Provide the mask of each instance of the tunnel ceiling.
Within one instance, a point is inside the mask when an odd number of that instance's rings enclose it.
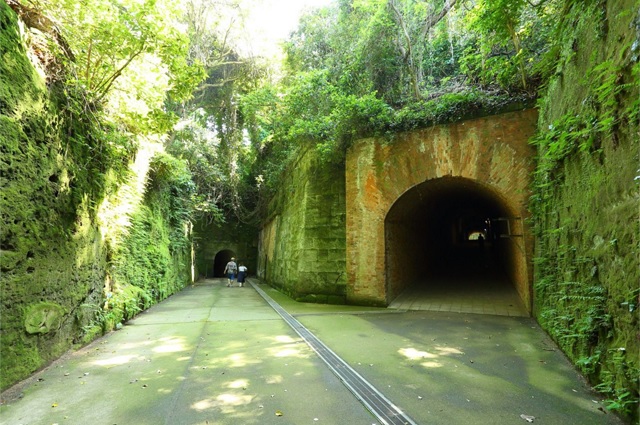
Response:
[[[443,177],[424,182],[405,192],[393,205],[386,217],[386,222],[407,221],[420,221],[428,217],[436,219],[447,216],[458,216],[478,214],[495,217],[507,215],[508,209],[495,194],[481,185],[469,179],[458,177]]]

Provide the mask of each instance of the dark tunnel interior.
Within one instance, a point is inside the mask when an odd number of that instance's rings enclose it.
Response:
[[[408,287],[419,285],[446,285],[455,290],[455,286],[501,282],[512,287],[513,244],[509,242],[508,218],[510,214],[503,201],[487,188],[471,180],[458,177],[445,177],[427,181],[414,187],[401,196],[391,208],[385,220],[387,297],[391,300]],[[482,290],[481,286],[474,289]]]
[[[220,250],[215,256],[212,270],[207,272],[208,277],[224,277],[224,270],[226,265],[231,259],[231,258],[235,256],[234,252],[230,250]]]

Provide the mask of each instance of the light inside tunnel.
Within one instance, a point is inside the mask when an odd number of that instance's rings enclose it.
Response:
[[[469,233],[467,240],[472,241],[481,241],[486,240],[486,232],[485,230],[481,231],[476,230]]]
[[[447,286],[455,289],[455,285],[470,285],[471,290],[482,291],[483,282],[504,282],[512,289],[517,278],[516,265],[521,254],[513,233],[513,221],[518,220],[506,200],[488,187],[466,178],[449,176],[427,181],[415,186],[403,194],[390,209],[385,220],[386,274],[388,299],[392,300],[408,287],[418,285],[426,286],[433,285]]]

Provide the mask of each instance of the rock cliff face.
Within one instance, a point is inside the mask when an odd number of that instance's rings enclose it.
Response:
[[[24,377],[69,348],[81,326],[85,326],[82,304],[99,303],[106,269],[106,256],[100,255],[102,241],[97,227],[79,206],[78,192],[72,187],[78,182],[69,175],[69,167],[73,160],[61,135],[61,126],[56,107],[42,76],[30,61],[13,12],[3,3],[0,7],[0,45],[2,56],[0,63],[0,143],[2,175],[2,194],[0,210],[2,215],[1,273],[0,277],[2,301],[0,308],[1,319],[0,364],[3,388]]]
[[[542,325],[599,390],[610,398],[610,408],[637,419],[640,336],[638,332],[638,310],[640,287],[640,129],[639,125],[640,97],[640,9],[637,1],[627,0],[567,2],[558,34],[559,63],[542,103],[537,137],[538,159],[530,207],[534,213],[536,244],[536,268],[534,290],[535,313]]]
[[[171,221],[170,197],[161,192],[171,190],[171,175],[146,175],[159,146],[132,139],[105,125],[95,126],[96,117],[84,115],[58,81],[49,77],[43,64],[55,66],[46,48],[33,34],[21,33],[15,13],[4,2],[0,2],[0,298],[0,388],[4,389],[42,367],[74,346],[88,342],[157,301],[177,291],[189,282],[189,238],[184,236],[185,222]],[[145,193],[146,182],[156,183],[156,193]]]

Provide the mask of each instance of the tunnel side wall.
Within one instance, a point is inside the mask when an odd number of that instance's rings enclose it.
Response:
[[[402,222],[393,222],[388,224],[385,230],[387,243],[385,249],[387,253],[402,252],[407,258],[402,263],[398,262],[392,262],[387,265],[386,276],[386,293],[389,300],[396,298],[413,281],[414,277],[421,273],[421,264],[423,259],[416,255],[425,249],[412,249],[412,247],[417,246],[419,241],[416,241],[416,233],[414,228],[410,224]],[[395,285],[389,285],[390,280],[399,283]],[[426,255],[435,255],[434,251]]]
[[[327,164],[319,160],[315,149],[306,149],[297,157],[297,161],[289,167],[280,190],[271,202],[269,215],[260,232],[259,244],[258,275],[268,283],[279,288],[299,301],[330,303],[344,303],[346,278],[345,267],[345,191],[344,165]]]
[[[197,278],[214,277],[219,275],[219,265],[215,264],[216,255],[222,251],[227,250],[248,268],[250,275],[256,274],[257,265],[257,245],[256,228],[252,226],[229,222],[221,225],[199,221],[194,224],[195,261],[196,273]]]
[[[528,190],[533,162],[533,148],[527,143],[535,130],[538,112],[532,109],[433,127],[397,135],[391,143],[372,138],[357,141],[347,153],[346,168],[346,218],[347,300],[352,303],[386,305],[401,288],[386,288],[386,275],[388,271],[384,252],[394,246],[387,247],[385,240],[385,218],[392,205],[409,189],[428,180],[446,176],[463,177],[477,182],[495,192],[512,216],[519,217],[524,236],[510,240],[511,261],[516,288],[527,308],[531,309],[531,268],[532,238],[523,220],[527,217]]]
[[[559,70],[549,82],[547,92],[541,102],[540,133],[537,137],[539,163],[536,171],[535,200],[531,206],[536,224],[535,315],[543,329],[547,331],[567,355],[609,401],[609,408],[627,415],[630,423],[639,424],[640,328],[640,209],[640,120],[638,114],[640,66],[638,60],[640,33],[640,8],[637,0],[610,0],[601,2],[571,3],[562,19],[567,29],[559,41]],[[591,129],[592,123],[603,123],[610,119],[613,126]],[[574,133],[588,129],[583,136],[575,138]]]

